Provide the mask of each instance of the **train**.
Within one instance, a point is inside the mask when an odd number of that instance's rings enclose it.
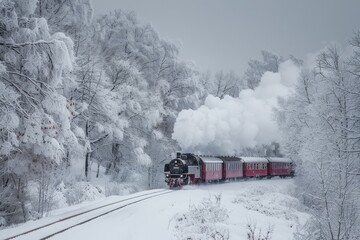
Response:
[[[217,182],[237,179],[258,178],[271,178],[277,176],[282,178],[289,177],[294,177],[295,173],[295,164],[290,158],[280,157],[248,157],[226,156],[212,156],[198,155],[191,153],[185,153],[177,152],[176,157],[164,166],[165,181],[170,188],[175,188],[193,184]]]

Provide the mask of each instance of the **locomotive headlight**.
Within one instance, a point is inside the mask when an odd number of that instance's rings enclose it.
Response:
[[[184,175],[180,175],[181,179],[183,176]]]
[[[166,174],[166,177],[169,177],[169,174]]]

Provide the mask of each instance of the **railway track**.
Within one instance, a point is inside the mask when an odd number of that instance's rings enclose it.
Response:
[[[28,240],[32,239],[43,240],[48,239],[52,237],[68,230],[72,228],[86,223],[108,214],[126,207],[146,200],[152,198],[173,192],[174,191],[168,190],[161,190],[159,191],[153,192],[131,197],[107,204],[85,211],[69,216],[60,219],[26,231],[20,233],[12,236],[0,237],[0,239],[5,240],[9,240],[13,239],[18,240]]]

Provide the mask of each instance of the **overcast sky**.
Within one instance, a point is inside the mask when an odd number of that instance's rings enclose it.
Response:
[[[101,14],[116,9],[120,9],[135,12],[142,23],[151,23],[163,39],[182,42],[181,57],[186,60],[193,60],[202,71],[209,70],[213,72],[220,70],[233,71],[242,76],[248,62],[251,58],[259,59],[261,50],[267,50],[283,56],[293,55],[300,58],[305,58],[306,54],[315,52],[329,43],[334,41],[340,45],[345,46],[355,31],[360,30],[360,0],[278,0],[274,1],[266,0],[262,1],[258,0],[158,0],[91,0],[96,14]]]

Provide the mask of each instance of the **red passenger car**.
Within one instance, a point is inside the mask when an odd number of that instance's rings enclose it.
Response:
[[[202,162],[201,167],[201,179],[206,182],[218,180],[221,180],[222,178],[222,165],[223,161],[220,159],[216,157],[207,157],[201,156],[201,160],[200,161]]]
[[[293,163],[291,159],[287,158],[281,158],[271,157],[273,158],[268,158],[269,163],[268,170],[268,175],[271,176],[279,176],[281,177],[292,176],[294,175],[293,168]]]
[[[222,167],[223,175],[223,180],[232,179],[243,177],[243,165],[239,157],[223,157],[221,156],[219,157],[224,163]]]
[[[266,158],[254,157],[241,157],[241,159],[243,162],[243,173],[244,177],[262,177],[267,176],[268,171],[267,170],[268,161]]]

